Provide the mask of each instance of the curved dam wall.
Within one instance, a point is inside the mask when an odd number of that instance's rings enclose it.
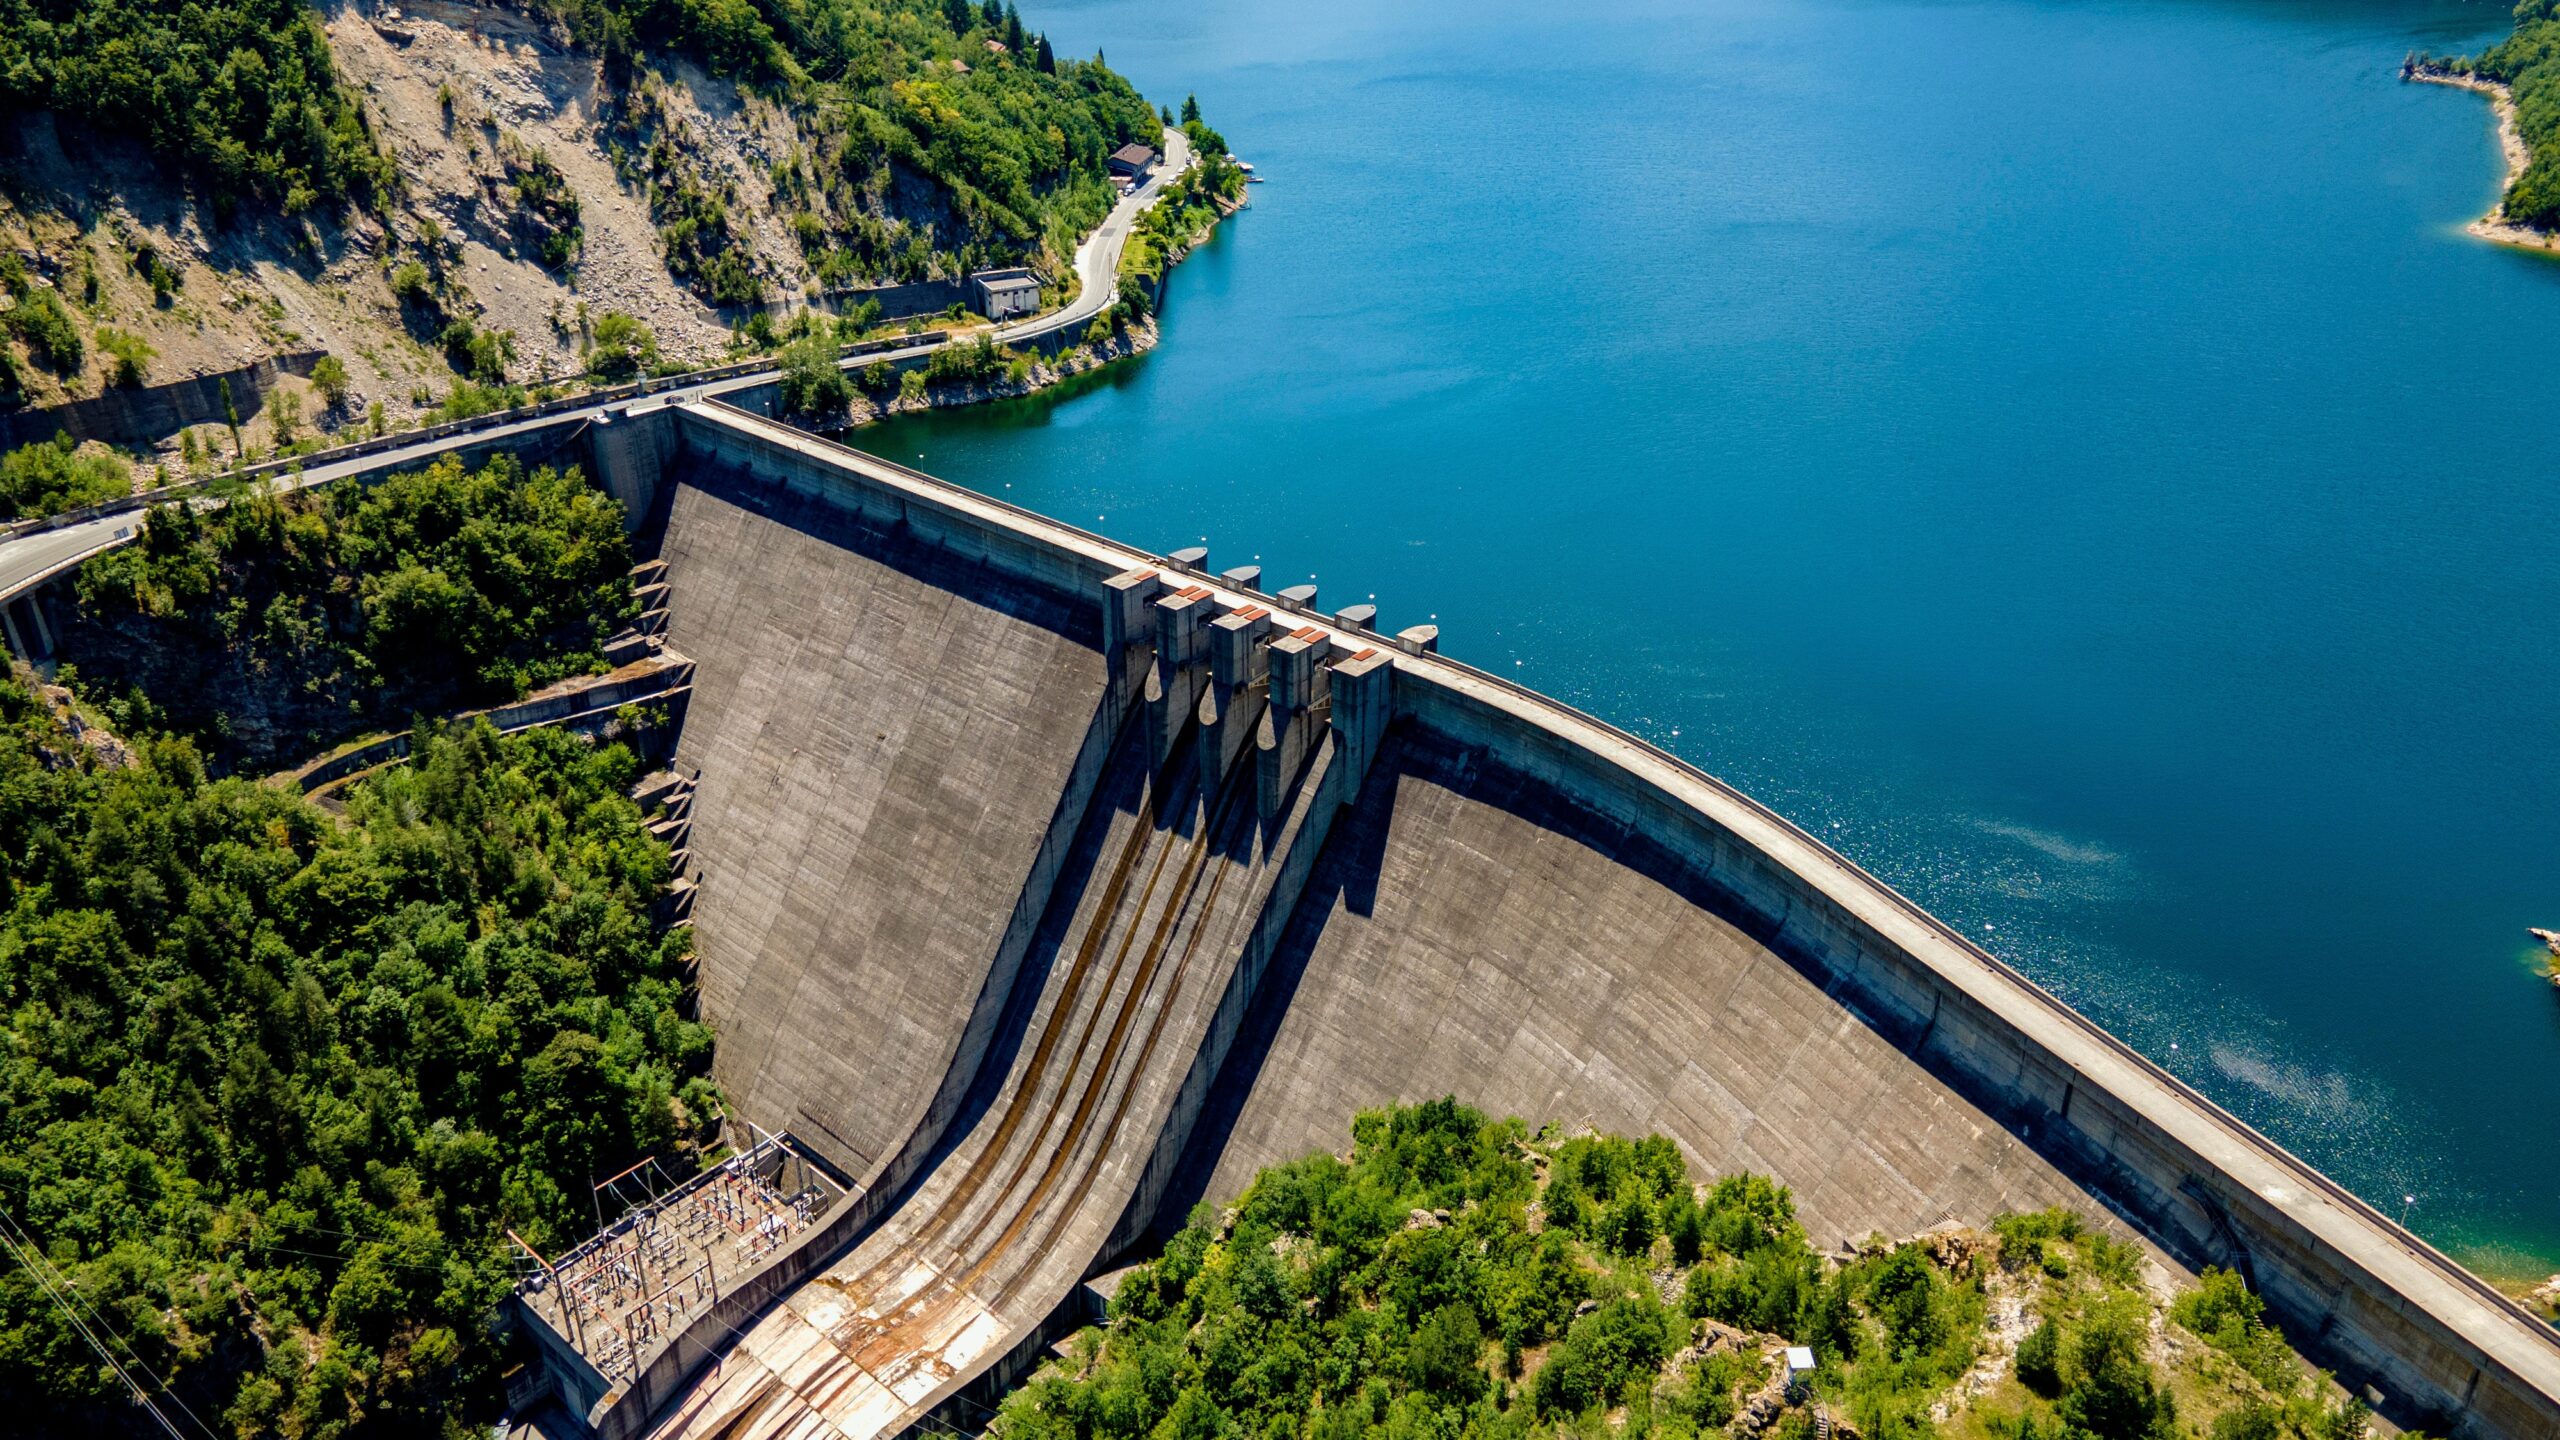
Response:
[[[1705,1171],[1756,1170],[1784,1179],[1818,1245],[2063,1203],[2087,1208],[2084,1189],[1907,1054],[1882,1026],[1771,947],[1774,932],[1681,849],[1577,802],[1568,791],[1410,717],[1396,725],[1364,793],[1338,824],[1213,1100],[1161,1222],[1171,1223],[1192,1196],[1229,1201],[1263,1165],[1340,1145],[1348,1115],[1386,1098],[1457,1094],[1492,1112],[1676,1138]]]
[[[1353,1109],[1447,1092],[1532,1117],[1663,1131],[1706,1169],[1762,1168],[1793,1187],[1820,1241],[2057,1202],[2111,1211],[2182,1263],[2244,1269],[2299,1344],[2385,1396],[2386,1414],[2482,1437],[2560,1435],[2560,1348],[2548,1327],[1784,820],[1676,758],[1512,684],[1232,579],[1127,548],[722,406],[662,410],[665,530],[676,644],[700,663],[680,761],[701,770],[694,835],[706,1009],[720,1031],[719,1074],[745,1118],[810,1138],[865,1182],[855,1204],[754,1292],[765,1304],[858,1244],[971,1123],[961,1103],[1028,1007],[1014,984],[1113,746],[1129,725],[1205,694],[1166,605],[1200,605],[1228,626],[1260,613],[1274,667],[1339,678],[1323,706],[1338,815],[1233,964],[1214,1016],[1171,1066],[1181,1098],[1151,1134],[1123,1136],[1109,1165],[1141,1176],[1110,1238],[1078,1228],[1086,1267],[1200,1199],[1230,1196],[1255,1165],[1336,1144]],[[629,1415],[677,1394],[742,1326],[730,1305],[626,1398]]]
[[[871,1189],[932,1103],[1000,955],[1020,946],[1039,907],[1022,900],[1055,828],[1071,834],[1080,812],[1058,815],[1076,773],[1104,691],[1096,607],[1089,600],[982,565],[830,505],[750,481],[714,462],[687,464],[671,498],[661,551],[670,579],[670,644],[699,660],[675,763],[700,774],[691,836],[703,1013],[719,1035],[714,1076],[740,1111],[768,1129],[790,1130]]]

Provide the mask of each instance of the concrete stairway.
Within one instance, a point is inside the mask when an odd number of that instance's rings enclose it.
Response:
[[[1254,755],[1221,769],[1195,758],[1196,727],[1178,725],[1169,746],[1162,728],[1134,722],[1125,729],[1078,848],[1086,883],[1060,891],[1022,984],[1039,986],[1010,1055],[990,1056],[978,1108],[914,1193],[853,1251],[759,1322],[660,1427],[660,1436],[831,1436],[860,1440],[896,1434],[967,1386],[1037,1356],[1049,1321],[1099,1259],[1146,1176],[1148,1156],[1176,1117],[1184,1081],[1291,854],[1324,796],[1335,747],[1321,742],[1282,787],[1283,805],[1265,819]]]

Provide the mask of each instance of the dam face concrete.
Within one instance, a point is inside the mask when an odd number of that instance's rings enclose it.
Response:
[[[709,465],[694,465],[674,492],[662,552],[671,574],[670,643],[699,662],[676,763],[701,773],[693,824],[703,1013],[720,1037],[714,1075],[740,1112],[772,1130],[792,1130],[851,1176],[866,1177],[896,1149],[942,1080],[1001,949],[1104,692],[1094,608]]]
[[[1179,1198],[1229,1199],[1264,1165],[1339,1146],[1345,1116],[1385,1098],[1456,1094],[1489,1111],[1676,1138],[1702,1171],[1763,1171],[1788,1183],[1817,1244],[2056,1204],[2090,1205],[2085,1191],[1913,1060],[1873,1024],[1730,917],[1740,912],[1687,855],[1649,835],[1611,824],[1495,755],[1409,724],[1391,735],[1368,789],[1338,823],[1234,1060],[1238,1081],[1217,1095]]]
[[[1703,1170],[1762,1169],[1792,1187],[1818,1241],[2059,1203],[2114,1215],[2180,1263],[2242,1268],[2291,1335],[2403,1418],[2480,1437],[2560,1435],[2560,1345],[2546,1326],[1779,817],[1670,755],[1509,683],[1442,658],[1421,630],[1394,639],[1183,560],[1146,555],[721,406],[656,411],[657,441],[615,440],[627,486],[663,509],[675,642],[700,663],[678,761],[700,771],[693,836],[704,1009],[721,1036],[716,1069],[741,1118],[815,1144],[861,1182],[813,1231],[659,1347],[585,1411],[597,1434],[889,1436],[1005,1376],[1070,1317],[1073,1284],[1201,1198],[1228,1199],[1257,1165],[1336,1144],[1353,1109],[1453,1092],[1498,1112],[1671,1135]]]

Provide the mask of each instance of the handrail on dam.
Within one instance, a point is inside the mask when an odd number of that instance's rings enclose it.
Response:
[[[2278,1169],[2352,1218],[2364,1222],[2403,1253],[2548,1347],[2560,1339],[2532,1312],[2332,1178],[2245,1123],[2191,1085],[2073,1008],[1899,891],[1761,801],[1654,743],[1513,680],[1441,654],[1417,655],[1294,598],[1263,593],[1201,566],[1147,552],[1004,500],[708,398],[698,404],[731,423],[774,432],[785,444],[840,453],[857,469],[884,472],[899,482],[1014,521],[1024,528],[1068,540],[1114,571],[1142,565],[1189,577],[1215,590],[1252,595],[1252,602],[1299,615],[1337,635],[1389,650],[1396,665],[1422,673],[1445,672],[1565,720],[1718,797],[1822,860],[1979,968],[1985,976],[2188,1106],[2230,1141],[2275,1163]]]

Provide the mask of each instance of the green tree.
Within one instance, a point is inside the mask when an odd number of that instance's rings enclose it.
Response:
[[[351,391],[351,379],[346,366],[334,355],[324,355],[315,364],[310,377],[311,382],[330,410],[336,410],[345,404]]]
[[[35,442],[0,455],[0,521],[42,516],[131,494],[131,473],[124,461],[104,449],[83,450],[66,433],[48,441]]]
[[[780,392],[784,413],[801,416],[831,416],[840,414],[851,399],[853,386],[838,362],[839,347],[830,337],[811,334],[787,344],[780,353],[781,369]]]
[[[607,311],[592,322],[593,340],[587,356],[590,372],[607,381],[623,380],[654,368],[659,360],[658,342],[649,326],[630,315],[616,311]]]
[[[2143,1355],[2147,1336],[2142,1316],[2133,1305],[2116,1304],[2099,1307],[2078,1323],[2069,1348],[2070,1378],[2056,1412],[2067,1423],[2097,1440],[2176,1440],[2176,1405],[2166,1390],[2160,1387]]]
[[[2061,1363],[2061,1340],[2059,1327],[2049,1318],[2044,1320],[2021,1341],[2015,1355],[2015,1370],[2020,1383],[2040,1395],[2051,1398],[2059,1394],[2062,1386]]]

